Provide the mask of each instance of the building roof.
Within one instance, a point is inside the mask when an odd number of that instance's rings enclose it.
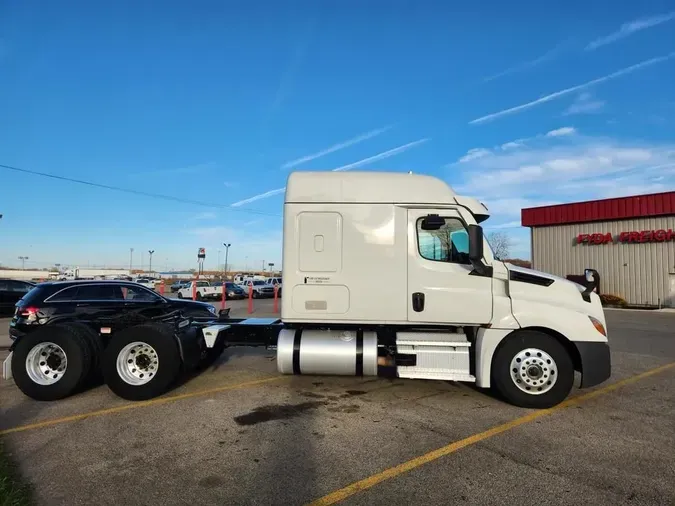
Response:
[[[675,191],[668,192],[581,202],[522,209],[521,214],[522,226],[531,227],[593,222],[671,215],[675,215]]]
[[[321,203],[391,203],[412,204],[416,203],[435,204],[456,204],[454,190],[442,180],[426,175],[391,172],[382,172],[360,171],[342,172],[324,171],[320,172],[308,171],[290,173],[286,189],[285,203],[296,203],[314,202]]]

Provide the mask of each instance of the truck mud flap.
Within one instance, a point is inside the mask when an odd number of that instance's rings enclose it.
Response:
[[[2,370],[2,375],[4,380],[10,380],[13,378],[12,373],[11,365],[13,354],[13,352],[10,352],[7,358],[3,361]]]

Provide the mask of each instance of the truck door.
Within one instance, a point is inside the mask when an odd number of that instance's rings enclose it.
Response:
[[[408,295],[408,321],[415,322],[437,324],[485,324],[490,322],[492,315],[492,278],[473,274],[473,268],[469,260],[469,243],[467,226],[458,211],[450,209],[408,209],[408,271],[407,275]],[[428,214],[437,214],[445,220],[445,224],[438,230],[422,230],[422,221]]]

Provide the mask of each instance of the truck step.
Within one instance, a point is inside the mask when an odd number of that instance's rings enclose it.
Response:
[[[396,336],[396,344],[397,354],[413,356],[415,365],[397,365],[397,374],[400,378],[445,380],[474,382],[475,378],[470,372],[470,358],[469,351],[471,344],[463,333],[413,332],[398,332]]]
[[[422,379],[435,380],[450,381],[475,382],[475,376],[467,373],[455,372],[444,370],[425,369],[411,368],[415,371],[401,371],[402,368],[399,367],[397,372],[398,378],[413,379]]]
[[[401,345],[416,346],[440,346],[463,347],[469,347],[470,344],[464,333],[427,332],[397,332],[396,337],[396,342],[397,346]]]

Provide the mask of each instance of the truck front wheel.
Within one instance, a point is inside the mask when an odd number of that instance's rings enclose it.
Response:
[[[146,400],[160,395],[165,392],[177,377],[180,370],[181,360],[177,344],[171,333],[172,327],[156,324],[148,324],[127,328],[114,335],[105,351],[102,366],[104,379],[109,388],[117,395],[127,400]]]
[[[574,380],[574,369],[572,360],[565,348],[557,339],[543,332],[527,330],[522,330],[514,333],[499,347],[493,358],[492,369],[492,383],[495,389],[509,402],[519,407],[540,409],[553,407],[563,401],[571,391]]]

